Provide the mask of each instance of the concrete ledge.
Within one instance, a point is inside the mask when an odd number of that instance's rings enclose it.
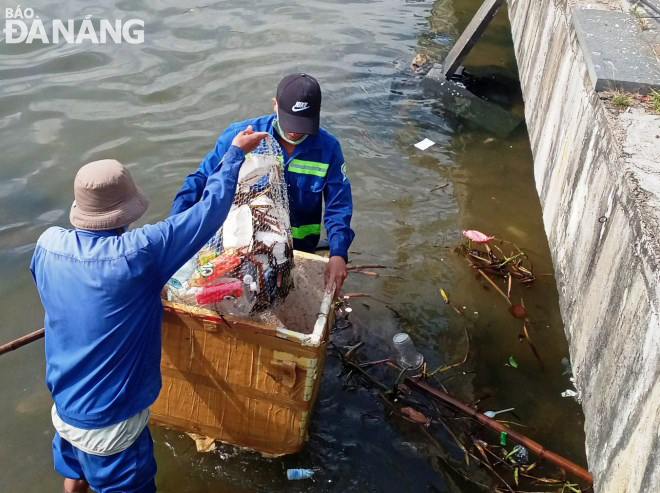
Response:
[[[660,118],[650,115],[624,114],[620,123],[607,112],[593,87],[572,21],[572,10],[568,0],[509,0],[509,11],[534,161],[535,179],[543,210],[543,219],[557,276],[561,309],[584,413],[588,462],[598,493],[648,493],[660,490],[660,170],[657,158],[660,141],[657,137]]]
[[[614,11],[590,9],[576,9],[573,13],[573,25],[578,37],[595,91],[618,90],[649,93],[651,88],[660,88],[660,65],[651,45],[644,39],[640,22],[629,13]]]

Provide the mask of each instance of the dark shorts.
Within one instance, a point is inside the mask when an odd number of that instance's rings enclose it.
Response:
[[[145,428],[138,438],[128,449],[110,456],[99,456],[88,454],[76,448],[56,433],[53,442],[54,469],[65,478],[77,480],[86,480],[92,489],[98,493],[154,493],[156,489],[154,478],[157,468],[153,452],[153,442],[148,427]]]

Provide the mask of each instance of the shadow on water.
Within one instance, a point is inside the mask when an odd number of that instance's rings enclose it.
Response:
[[[67,226],[72,180],[79,166],[91,160],[112,156],[127,164],[152,201],[144,222],[163,219],[184,176],[193,170],[228,123],[269,112],[274,87],[283,74],[306,70],[321,79],[324,93],[324,124],[342,143],[354,192],[356,239],[350,256],[353,263],[378,263],[396,267],[377,276],[350,275],[345,291],[369,293],[392,304],[401,318],[368,297],[353,301],[352,327],[332,335],[339,345],[365,341],[365,356],[374,360],[392,355],[391,336],[400,331],[408,331],[432,367],[462,359],[464,348],[463,329],[455,314],[440,300],[440,287],[471,315],[472,356],[447,384],[452,392],[469,402],[490,394],[483,409],[514,407],[533,438],[575,461],[584,463],[582,415],[577,403],[559,396],[570,385],[560,362],[568,354],[538,199],[534,188],[532,158],[524,125],[502,139],[439,109],[418,89],[419,79],[408,67],[417,52],[440,61],[480,2],[382,0],[378,1],[207,1],[202,4],[125,0],[91,8],[81,0],[29,5],[46,18],[80,19],[91,12],[100,18],[144,18],[146,29],[144,45],[7,45],[0,42],[0,204],[1,340],[8,340],[41,326],[43,314],[27,269],[36,238],[50,225]],[[440,437],[444,450],[437,450],[415,427],[389,414],[372,390],[343,388],[337,359],[329,355],[307,445],[300,454],[273,460],[224,445],[211,454],[197,454],[190,439],[176,432],[154,428],[160,492],[383,491],[471,492],[480,490],[449,470],[438,456],[456,453],[447,437]],[[44,385],[43,342],[0,358],[0,413],[0,452],[4,489],[31,492],[57,491],[60,479],[51,471],[49,401]],[[479,281],[452,249],[462,241],[461,229],[477,229],[514,242],[531,254],[538,280],[532,289],[520,291],[533,323],[533,336],[546,365],[542,371],[527,346],[519,344],[520,322],[509,315],[501,299]],[[522,116],[523,110],[506,14],[503,10],[465,64],[470,72],[484,77],[476,81],[474,91]],[[287,467],[317,467],[316,481],[287,482],[283,473]],[[426,137],[437,143],[423,153],[411,146]],[[505,365],[511,355],[519,362],[517,370]]]

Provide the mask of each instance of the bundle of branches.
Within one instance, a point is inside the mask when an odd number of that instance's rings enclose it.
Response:
[[[414,382],[424,382],[425,371],[411,379],[406,376],[411,372],[400,368],[390,360],[363,361],[359,352],[362,342],[355,346],[340,348],[331,343],[342,363],[342,371],[339,376],[345,379],[345,387],[350,388],[359,385],[373,389],[383,402],[389,415],[394,416],[415,426],[433,449],[434,453],[455,474],[486,491],[500,493],[585,493],[592,490],[592,485],[586,481],[583,485],[568,479],[564,470],[540,458],[535,461],[528,450],[507,440],[507,432],[497,433],[479,426],[475,421],[421,390]],[[499,421],[514,426],[524,426],[516,422]],[[444,389],[442,382],[437,383]]]
[[[506,279],[512,278],[524,285],[529,285],[535,281],[532,264],[526,253],[520,250],[517,246],[513,245],[514,250],[507,256],[500,247],[494,244],[490,245],[487,243],[475,243],[469,240],[455,248],[456,251],[467,259],[473,267],[482,271],[487,274]]]
[[[468,262],[489,285],[507,302],[509,311],[514,317],[524,320],[522,337],[527,341],[534,355],[543,368],[543,363],[530,335],[529,327],[531,323],[527,315],[524,303],[521,297],[520,304],[515,304],[512,300],[512,287],[514,278],[524,286],[529,287],[535,280],[532,263],[527,254],[518,248],[515,244],[511,244],[515,250],[507,257],[500,247],[492,243],[495,238],[474,230],[462,231],[467,241],[456,248],[457,252],[465,257]],[[499,277],[506,281],[506,291],[500,287],[493,277]],[[445,293],[441,290],[444,302],[455,307],[447,297]],[[500,240],[501,245],[506,242]]]

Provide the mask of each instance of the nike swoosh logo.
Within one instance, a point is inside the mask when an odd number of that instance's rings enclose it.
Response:
[[[292,111],[294,112],[298,112],[303,111],[309,108],[309,104],[305,102],[298,102],[292,107]]]

